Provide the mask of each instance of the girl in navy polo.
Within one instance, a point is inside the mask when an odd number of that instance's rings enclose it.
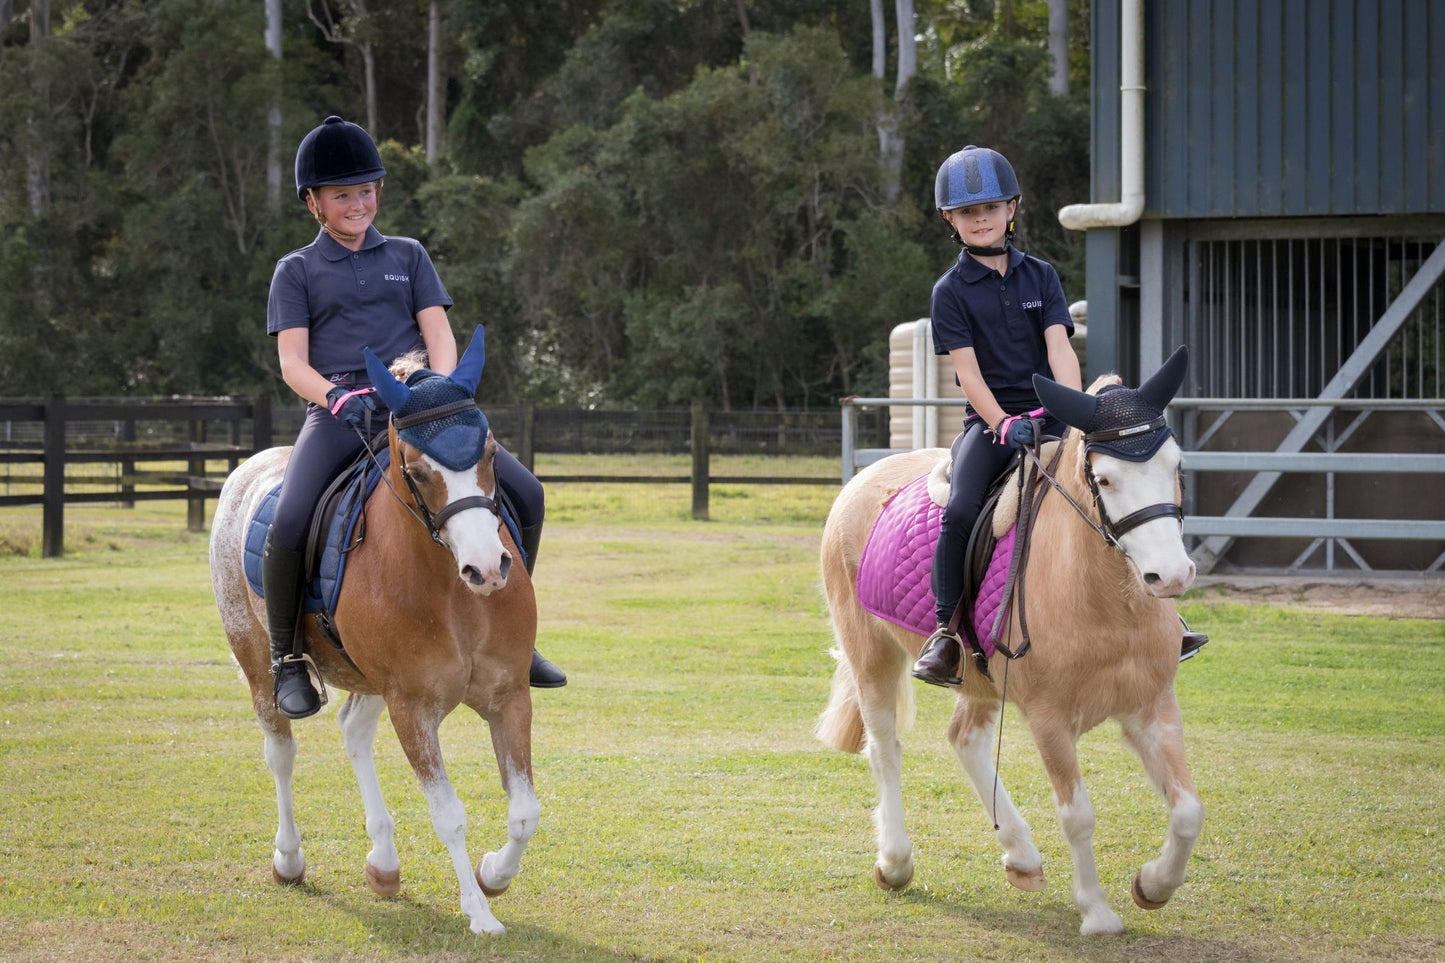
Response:
[[[370,386],[361,350],[367,346],[388,362],[414,349],[425,348],[430,369],[447,375],[459,358],[447,314],[452,302],[422,244],[410,238],[382,236],[373,225],[385,170],[374,142],[362,128],[332,115],[302,139],[295,160],[296,191],[321,226],[314,242],[279,259],[274,273],[267,306],[267,331],[276,338],[283,380],[310,404],[285,472],[264,552],[262,578],[271,644],[277,709],[290,718],[306,717],[318,711],[321,702],[295,644],[302,603],[303,557],[312,512],[329,482],[361,453],[363,432],[374,436],[386,430],[387,420],[372,394],[356,390]],[[496,465],[498,483],[517,511],[523,551],[529,571],[534,563],[544,515],[542,485],[514,458],[499,448]],[[545,687],[564,686],[567,677],[534,651],[530,684]]]
[[[1069,341],[1073,328],[1058,275],[1052,266],[1011,246],[1021,194],[1012,165],[997,151],[970,145],[946,159],[935,178],[936,206],[963,249],[955,265],[936,282],[932,293],[931,328],[936,353],[949,355],[968,404],[964,431],[954,443],[951,487],[931,572],[938,628],[926,642],[912,672],[915,677],[938,686],[962,684],[962,642],[950,625],[964,589],[964,560],[970,535],[980,514],[988,485],[1021,448],[1034,442],[1034,426],[1026,415],[1043,412],[1031,380],[1035,373],[1081,391],[1081,370]],[[1048,416],[1043,423],[1044,434],[1063,435],[1064,426]]]

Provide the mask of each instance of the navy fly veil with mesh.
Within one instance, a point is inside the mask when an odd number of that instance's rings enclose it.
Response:
[[[1098,404],[1090,423],[1084,429],[1088,451],[1099,451],[1128,461],[1141,462],[1149,460],[1173,433],[1167,425],[1158,425],[1164,414],[1162,409],[1153,405],[1138,390],[1115,384],[1102,387],[1097,394]],[[1123,432],[1118,436],[1105,441],[1088,441],[1089,434]]]
[[[424,420],[399,430],[399,437],[448,469],[465,470],[477,464],[483,452],[489,432],[489,425],[483,412],[474,405],[436,419]],[[472,400],[472,394],[464,386],[427,369],[419,369],[406,381],[411,393],[402,408],[394,413],[399,422],[431,410]]]
[[[1094,394],[1078,391],[1037,374],[1033,377],[1034,386],[1044,407],[1059,420],[1082,432],[1087,452],[1099,452],[1133,462],[1149,461],[1173,434],[1164,416],[1164,411],[1182,386],[1190,355],[1187,346],[1180,345],[1160,368],[1137,388],[1130,388],[1118,383],[1104,385]]]

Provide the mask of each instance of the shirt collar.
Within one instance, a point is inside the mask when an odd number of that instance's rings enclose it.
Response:
[[[315,244],[326,259],[330,261],[342,261],[354,252],[343,246],[324,230],[319,230]],[[385,243],[385,238],[373,225],[369,225],[363,242],[361,250],[368,250]]]
[[[997,276],[997,272],[986,266],[976,259],[968,255],[967,249],[960,252],[957,270],[964,281],[974,283],[993,276]],[[1009,273],[1023,263],[1026,255],[1010,244],[1008,249],[1009,265]]]

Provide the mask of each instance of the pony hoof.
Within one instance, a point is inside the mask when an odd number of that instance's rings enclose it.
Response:
[[[475,878],[483,892],[489,899],[498,897],[507,891],[510,885],[510,881],[498,888],[491,887],[484,881],[483,874],[486,858],[485,856],[482,861],[478,864],[474,872]]]
[[[884,875],[881,867],[875,863],[873,870],[873,878],[876,884],[885,891],[900,891],[908,887],[912,878],[911,866],[905,877],[896,882],[890,882]]]
[[[1009,867],[1005,867],[1008,881],[1012,886],[1027,892],[1041,892],[1045,887],[1045,875],[1041,868],[1028,871],[1019,870]]]
[[[370,888],[378,897],[389,898],[396,896],[400,889],[400,875],[399,870],[387,871],[381,871],[368,862],[365,867],[366,878]]]
[[[304,868],[295,876],[290,878],[283,876],[273,862],[271,867],[274,881],[283,886],[300,886],[304,881]]]
[[[1167,904],[1168,898],[1158,901],[1148,899],[1142,892],[1140,876],[1136,874],[1131,887],[1131,895],[1136,905],[1145,910],[1158,910]]]

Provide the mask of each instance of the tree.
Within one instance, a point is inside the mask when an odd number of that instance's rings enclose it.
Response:
[[[281,155],[282,117],[280,101],[280,89],[274,91],[268,114],[268,140],[267,173],[268,197],[273,213],[279,213],[283,186]],[[282,0],[265,0],[265,43],[267,49],[279,64],[282,58]],[[280,70],[276,75],[279,81]]]
[[[441,23],[440,0],[430,0],[428,22],[426,105],[425,146],[427,162],[435,162],[440,158],[441,149],[443,102],[444,94],[442,82],[441,55]]]
[[[1050,76],[1050,91],[1058,95],[1067,95],[1069,91],[1069,45],[1068,28],[1069,0],[1048,0],[1048,46],[1052,62],[1052,72]]]
[[[50,166],[49,145],[40,131],[44,122],[40,114],[48,110],[50,97],[50,79],[44,71],[36,71],[34,92],[35,111],[27,120],[28,145],[27,152],[27,184],[31,213],[37,219],[44,217],[48,211],[50,202]],[[50,35],[50,0],[30,0],[30,45],[37,53]]]
[[[884,195],[889,202],[898,200],[906,139],[898,107],[884,113],[877,126]],[[895,0],[897,31],[897,75],[893,94],[894,100],[899,106],[905,102],[909,84],[916,73],[917,62],[914,29],[914,10],[912,0]],[[880,82],[886,77],[886,28],[882,0],[870,0],[873,25],[873,74]]]
[[[306,7],[308,16],[328,42],[354,48],[362,59],[363,89],[367,130],[375,139],[383,136],[379,125],[376,55],[372,39],[373,25],[367,0],[347,0],[351,14],[339,19],[333,12],[328,0],[307,0]]]
[[[857,346],[865,326],[877,337],[877,317],[835,293],[839,285],[861,295],[867,287],[855,278],[878,270],[868,257],[887,247],[911,248],[878,188],[875,124],[886,100],[867,75],[850,69],[835,33],[803,29],[781,36],[753,30],[738,64],[699,72],[687,87],[660,99],[637,92],[623,103],[618,121],[604,130],[577,125],[528,154],[528,175],[543,188],[519,210],[516,252],[524,314],[568,371],[587,373],[599,390],[650,405],[705,401],[726,407],[805,404],[837,381],[850,383],[865,360]],[[912,272],[923,259],[915,255],[906,278],[891,277],[926,304],[927,275]]]

